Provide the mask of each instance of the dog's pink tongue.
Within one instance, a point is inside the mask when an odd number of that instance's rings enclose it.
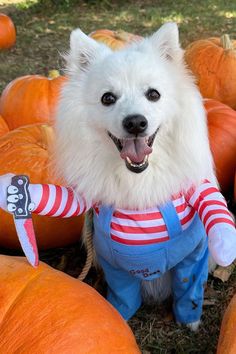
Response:
[[[146,155],[148,155],[152,152],[152,148],[148,146],[148,145],[145,138],[138,138],[134,139],[126,139],[122,140],[123,146],[122,150],[120,154],[123,159],[127,157],[133,162],[138,163],[142,163]]]

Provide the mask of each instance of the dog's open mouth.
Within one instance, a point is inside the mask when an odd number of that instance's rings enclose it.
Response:
[[[109,132],[108,134],[115,144],[117,148],[120,153],[121,158],[125,160],[126,166],[130,171],[137,173],[143,172],[148,166],[148,157],[152,151],[152,147],[155,137],[157,133],[158,128],[155,133],[148,137],[139,137],[119,139]]]

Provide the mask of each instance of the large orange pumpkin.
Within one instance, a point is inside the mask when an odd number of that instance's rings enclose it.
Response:
[[[218,101],[211,99],[205,99],[204,103],[207,113],[209,136],[210,141],[210,145],[214,160],[216,169],[216,174],[221,187],[222,191],[225,192],[233,191],[234,179],[236,164],[236,111]]]
[[[4,135],[8,132],[9,132],[9,130],[8,126],[5,121],[2,117],[1,115],[0,117],[0,137]]]
[[[217,354],[235,354],[236,352],[236,299],[236,295],[234,295],[234,296],[231,300],[227,308],[223,317],[218,344],[217,349]]]
[[[110,48],[114,50],[118,50],[123,48],[128,44],[134,42],[140,41],[143,37],[121,30],[113,31],[105,29],[100,29],[102,30],[97,30],[91,33],[90,34],[90,38],[91,37],[99,42],[103,43],[110,47]]]
[[[36,124],[25,126],[12,131],[0,138],[0,176],[7,173],[24,174],[28,175],[32,183],[54,183],[59,185],[60,181],[54,177],[50,171],[49,159],[50,147],[54,136],[52,127],[45,124]],[[44,249],[66,245],[78,241],[83,223],[83,216],[68,218],[57,218],[43,216],[33,215],[35,231],[39,248]],[[19,248],[19,243],[16,234],[12,215],[0,209],[0,246],[14,248]]]
[[[10,48],[15,44],[16,40],[16,32],[14,24],[10,17],[2,13],[0,13],[0,49],[6,49]]]
[[[79,281],[42,263],[36,269],[30,266],[24,258],[18,257],[0,256],[0,328],[0,341],[1,353],[13,353],[26,354],[30,353],[55,354],[122,354],[136,354],[140,353],[134,337],[130,328],[115,309],[100,295],[92,288],[86,284]]]
[[[211,38],[195,41],[188,46],[185,51],[185,58],[188,65],[196,77],[198,86],[203,97],[216,99],[236,109],[236,84],[235,86],[236,78],[236,41],[231,41],[228,35],[224,35],[220,38]]]
[[[54,121],[54,116],[56,107],[60,93],[61,88],[66,79],[64,76],[59,76],[55,78],[49,78],[38,75],[27,75],[16,79],[9,83],[3,91],[0,100],[0,113],[7,123],[10,130],[14,129],[23,125],[42,122],[51,123]]]

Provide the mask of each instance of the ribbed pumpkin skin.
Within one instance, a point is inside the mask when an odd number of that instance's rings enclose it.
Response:
[[[207,100],[207,98],[204,103],[207,113],[209,135],[210,145],[214,160],[216,169],[216,174],[221,187],[222,191],[226,193],[233,190],[234,183],[234,179],[236,163],[236,111],[218,101],[211,99]]]
[[[16,40],[16,32],[14,24],[10,17],[2,13],[0,13],[0,49],[6,49],[10,48],[15,44]]]
[[[14,129],[21,126],[36,123],[53,123],[54,119],[55,111],[59,97],[61,88],[66,79],[63,75],[53,79],[38,75],[27,75],[16,79],[9,83],[3,91],[0,100],[0,113],[7,123],[10,130]]]
[[[223,317],[218,344],[217,349],[217,354],[235,354],[236,352],[236,295],[234,295],[234,296],[231,300],[227,308]]]
[[[196,77],[198,86],[203,97],[208,98],[212,98],[224,103],[235,109],[236,109],[236,84],[235,86],[236,78],[236,41],[230,41],[234,49],[225,49],[222,47],[220,38],[208,38],[210,39],[197,40],[186,47],[185,54],[185,59],[190,69]]]
[[[114,308],[100,295],[92,288],[86,284],[79,281],[42,263],[36,269],[30,266],[24,258],[18,257],[0,256],[0,330],[1,353],[36,354],[103,354],[135,354],[140,353],[130,328]]]
[[[32,183],[51,183],[60,184],[59,179],[53,178],[48,165],[49,163],[50,146],[53,142],[54,134],[51,126],[44,124],[36,124],[25,126],[12,131],[0,138],[0,176],[7,173],[24,174],[28,175]],[[84,218],[81,216],[69,218],[58,218],[34,215],[33,213],[33,218],[37,242],[40,249],[44,249],[63,246],[73,243],[79,240]],[[20,246],[16,233],[12,215],[0,209],[0,247],[19,248]]]
[[[102,30],[97,30],[91,33],[90,34],[90,38],[91,37],[99,42],[103,43],[110,47],[113,50],[118,50],[123,48],[128,44],[134,42],[140,41],[143,37],[136,35],[121,30],[113,31],[105,29],[100,29]]]
[[[7,124],[3,118],[2,117],[1,115],[0,118],[0,137],[4,135],[9,132],[9,129]]]

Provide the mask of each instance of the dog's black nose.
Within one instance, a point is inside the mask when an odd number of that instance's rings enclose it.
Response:
[[[137,135],[138,134],[143,132],[147,129],[148,125],[148,121],[147,120],[143,115],[136,114],[134,115],[130,115],[124,118],[123,122],[122,123],[124,128],[128,133]]]

